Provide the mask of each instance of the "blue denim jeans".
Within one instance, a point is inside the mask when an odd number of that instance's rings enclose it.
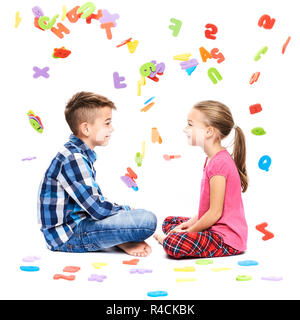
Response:
[[[140,242],[151,236],[155,231],[157,223],[157,218],[153,213],[142,209],[135,209],[128,211],[122,210],[101,220],[95,220],[89,217],[81,221],[74,230],[74,233],[69,240],[59,247],[56,251],[73,252],[82,252],[97,251],[115,246],[127,242]]]

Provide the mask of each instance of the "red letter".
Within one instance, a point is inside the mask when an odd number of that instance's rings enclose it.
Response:
[[[101,24],[101,28],[106,30],[107,39],[110,39],[108,40],[112,39],[111,27],[115,26],[114,25],[114,23],[112,22],[108,22],[110,23],[105,23]]]
[[[51,31],[60,38],[62,39],[64,37],[63,32],[67,34],[71,33],[69,32],[71,31],[62,24],[63,23],[58,23],[57,26],[58,28],[53,27],[52,26]]]
[[[77,6],[75,7],[69,11],[66,15],[68,19],[71,23],[73,23],[77,22],[82,13],[78,14],[77,13],[78,8],[79,10],[79,6]]]

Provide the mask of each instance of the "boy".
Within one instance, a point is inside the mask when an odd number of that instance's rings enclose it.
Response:
[[[146,256],[151,252],[151,248],[144,240],[152,235],[156,229],[157,219],[153,213],[142,209],[131,210],[128,206],[120,206],[106,200],[103,196],[99,186],[96,182],[96,173],[93,164],[97,158],[94,148],[98,146],[106,146],[114,129],[111,124],[112,118],[112,109],[116,109],[114,103],[100,95],[88,92],[79,92],[72,97],[66,105],[65,118],[72,132],[70,139],[52,161],[41,182],[38,193],[38,217],[48,248],[54,251],[77,252],[97,251],[111,247],[117,246],[128,254],[141,257]]]

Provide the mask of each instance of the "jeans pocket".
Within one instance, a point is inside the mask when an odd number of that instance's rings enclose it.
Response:
[[[83,232],[81,237],[82,243],[86,251],[92,252],[94,251],[98,251],[100,250],[99,246],[96,245],[96,243],[93,238],[94,237],[92,232],[88,233],[89,232]]]
[[[74,249],[71,243],[69,243],[69,239],[68,241],[64,243],[55,250],[55,251],[66,252],[73,252]]]

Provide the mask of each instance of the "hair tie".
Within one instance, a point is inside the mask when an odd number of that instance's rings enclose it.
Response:
[[[236,123],[235,125],[234,123],[233,129],[236,129],[237,127]]]

